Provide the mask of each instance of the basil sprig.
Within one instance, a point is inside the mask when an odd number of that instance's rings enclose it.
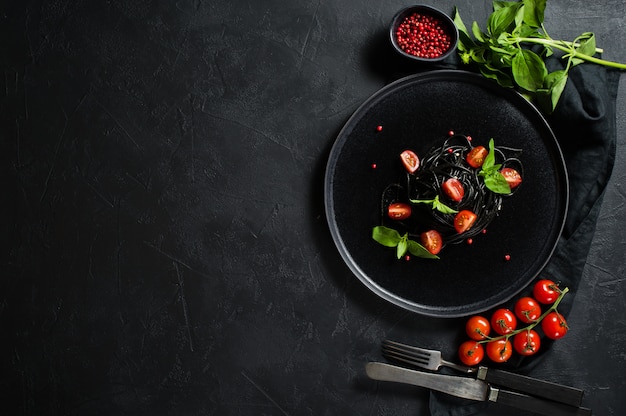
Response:
[[[417,242],[408,238],[408,233],[401,235],[397,230],[383,226],[375,226],[372,231],[372,238],[380,244],[387,247],[396,248],[396,253],[398,260],[408,252],[417,257],[432,259],[439,259],[439,257],[430,253],[427,249]]]
[[[424,204],[431,205],[432,209],[440,212],[444,214],[451,214],[459,212],[451,208],[446,205],[439,200],[439,196],[437,195],[432,199],[425,200],[409,199],[413,203],[420,204],[418,203]]]
[[[482,30],[475,20],[471,27],[471,34],[466,27],[457,8],[455,12],[454,21],[459,31],[458,51],[463,64],[476,64],[482,75],[496,81],[503,87],[516,87],[524,95],[535,102],[542,111],[549,114],[555,109],[567,82],[569,70],[574,66],[584,62],[588,62],[625,70],[626,64],[601,59],[593,56],[603,51],[597,48],[594,33],[586,32],[575,38],[573,42],[552,39],[547,33],[543,24],[547,0],[495,1],[493,3],[493,13],[488,17],[486,31]],[[561,51],[566,64],[564,69],[549,72],[543,59],[553,54],[555,50]],[[531,51],[529,46],[539,46]]]
[[[486,187],[494,193],[503,194],[510,194],[511,192],[510,186],[505,177],[501,174],[500,170],[502,166],[501,164],[496,164],[495,161],[494,140],[490,138],[489,145],[489,151],[484,161],[479,174],[483,179]]]

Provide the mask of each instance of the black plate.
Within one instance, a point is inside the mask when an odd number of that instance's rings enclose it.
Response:
[[[509,300],[529,284],[543,269],[554,250],[565,221],[568,199],[568,180],[562,154],[552,131],[540,113],[520,95],[480,76],[462,71],[435,71],[404,78],[385,87],[368,99],[345,124],[331,151],[325,177],[325,200],[327,217],[332,236],[344,260],[356,276],[377,295],[401,307],[425,315],[441,317],[459,317],[481,312]],[[511,198],[505,199],[501,213],[490,225],[486,233],[476,236],[472,245],[463,244],[447,245],[440,254],[440,260],[412,259],[408,262],[396,259],[394,249],[383,247],[371,239],[371,228],[379,224],[381,194],[386,185],[398,179],[401,152],[408,147],[421,154],[442,141],[450,130],[473,137],[473,143],[487,145],[489,139],[494,138],[496,145],[523,149],[524,183]],[[379,125],[384,127],[380,132],[375,128]]]

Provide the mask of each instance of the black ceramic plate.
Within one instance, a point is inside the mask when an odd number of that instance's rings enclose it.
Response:
[[[341,131],[331,151],[325,177],[325,200],[327,217],[332,236],[342,257],[354,274],[377,295],[401,307],[425,315],[441,317],[465,316],[489,309],[511,299],[539,275],[553,252],[565,221],[568,199],[567,173],[559,146],[548,124],[538,111],[520,95],[480,76],[462,71],[435,71],[408,77],[392,83],[370,97],[352,116]],[[486,233],[475,237],[472,245],[465,244],[447,245],[436,260],[414,258],[409,261],[397,260],[394,249],[383,247],[371,239],[371,229],[380,223],[381,194],[386,185],[398,180],[401,150],[409,148],[421,154],[442,141],[450,130],[473,137],[473,143],[486,145],[491,137],[497,145],[522,149],[524,172],[523,184],[512,197],[504,200],[501,213],[489,226]]]

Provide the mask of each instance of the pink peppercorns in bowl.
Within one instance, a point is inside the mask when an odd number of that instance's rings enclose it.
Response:
[[[452,19],[448,15],[433,7],[425,5],[416,5],[402,9],[394,16],[390,28],[390,39],[393,46],[403,56],[422,62],[435,62],[443,60],[456,50],[458,39],[458,30]]]

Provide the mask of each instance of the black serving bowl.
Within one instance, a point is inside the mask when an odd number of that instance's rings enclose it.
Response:
[[[445,59],[456,50],[459,36],[457,27],[449,16],[436,8],[425,5],[414,5],[400,10],[394,17],[391,23],[389,33],[391,42],[395,50],[403,56],[418,62],[438,62]]]

